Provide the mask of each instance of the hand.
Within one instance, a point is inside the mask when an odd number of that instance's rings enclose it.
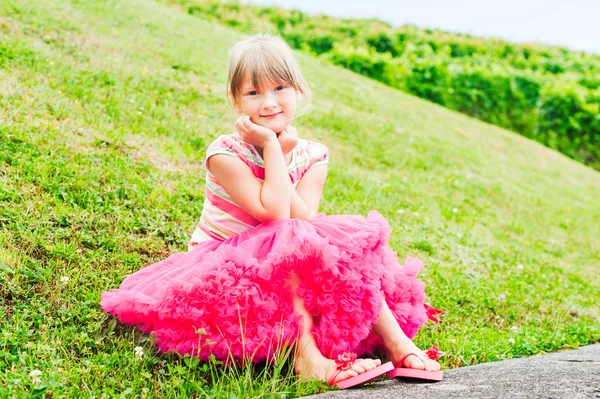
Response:
[[[277,138],[281,146],[284,157],[291,152],[298,144],[298,133],[296,129],[290,125],[285,128],[282,132],[277,135]]]
[[[263,148],[271,140],[277,140],[277,136],[275,132],[263,126],[253,123],[248,115],[241,115],[234,124],[242,140],[247,143],[259,148]]]

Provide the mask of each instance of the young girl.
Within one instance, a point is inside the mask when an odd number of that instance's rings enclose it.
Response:
[[[328,151],[324,145],[299,138],[296,129],[290,125],[301,101],[308,105],[310,92],[291,50],[281,39],[268,35],[257,35],[237,43],[232,49],[227,83],[230,102],[241,115],[235,123],[235,133],[221,136],[208,147],[206,158],[206,196],[200,220],[190,242],[188,252],[175,254],[126,278],[119,288],[102,294],[101,307],[125,323],[136,324],[146,333],[153,333],[159,350],[193,354],[206,361],[211,354],[226,362],[259,362],[273,359],[287,345],[295,345],[295,371],[303,378],[316,378],[343,387],[355,385],[394,369],[390,375],[411,375],[424,378],[441,379],[436,349],[424,352],[417,348],[410,339],[438,311],[425,305],[424,284],[415,278],[423,264],[416,258],[407,258],[402,267],[388,245],[389,225],[379,213],[371,211],[367,218],[352,215],[328,216],[317,213],[328,168]],[[376,349],[385,349],[391,364],[382,365],[379,359],[356,359],[357,354],[372,353]]]

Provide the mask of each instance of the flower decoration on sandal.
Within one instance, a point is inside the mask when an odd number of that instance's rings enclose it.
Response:
[[[438,345],[435,345],[424,351],[425,354],[429,359],[436,360],[446,354],[447,353],[439,351],[439,349]]]
[[[335,360],[336,366],[337,364],[338,369],[343,370],[341,371],[350,369],[356,360],[357,358],[357,354],[352,352],[344,352],[346,353],[339,354],[337,359]]]

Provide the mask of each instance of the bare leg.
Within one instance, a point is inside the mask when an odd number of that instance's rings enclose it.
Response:
[[[373,325],[373,329],[377,335],[381,338],[388,352],[391,361],[396,365],[403,357],[409,353],[415,353],[419,354],[421,351],[403,332],[393,314],[384,300],[379,316],[379,321]],[[414,356],[409,356],[405,362],[405,366],[409,368],[431,370],[436,371],[440,369],[439,363],[435,360],[427,359],[423,362]]]
[[[298,341],[296,353],[295,368],[296,373],[305,379],[316,378],[323,381],[327,381],[337,367],[335,361],[324,357],[317,347],[315,340],[311,332],[313,321],[312,317],[307,310],[302,300],[295,293],[300,281],[298,274],[292,273],[290,281],[294,295],[293,304],[294,308],[294,312],[302,315],[302,334]],[[351,369],[339,373],[334,382],[338,382],[357,375],[374,368],[381,364],[380,359],[358,359]]]

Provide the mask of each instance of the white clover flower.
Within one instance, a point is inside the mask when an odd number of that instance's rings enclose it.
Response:
[[[506,300],[506,298],[505,294],[500,294],[498,297],[498,301],[502,302]]]
[[[518,264],[517,267],[518,270],[522,270],[524,269],[524,265],[522,264]]]
[[[42,373],[42,371],[35,369],[37,370],[32,370],[29,374],[29,375],[32,379],[32,383],[34,384],[38,384],[42,381],[41,380],[39,377]]]
[[[405,211],[401,209],[400,209],[398,210],[397,211],[398,214],[403,214]]]
[[[68,276],[65,276],[61,277],[60,281],[63,285],[67,285],[69,280],[69,277]]]
[[[516,342],[515,341],[514,338],[511,338],[507,341],[512,345]]]
[[[453,213],[457,213],[458,212],[458,208],[453,208],[452,211]]]
[[[518,331],[518,327],[516,326],[512,326],[510,329],[511,333],[512,331],[513,333]]]
[[[144,356],[143,348],[140,346],[136,346],[134,349],[135,356],[139,358],[140,359],[142,359]]]

